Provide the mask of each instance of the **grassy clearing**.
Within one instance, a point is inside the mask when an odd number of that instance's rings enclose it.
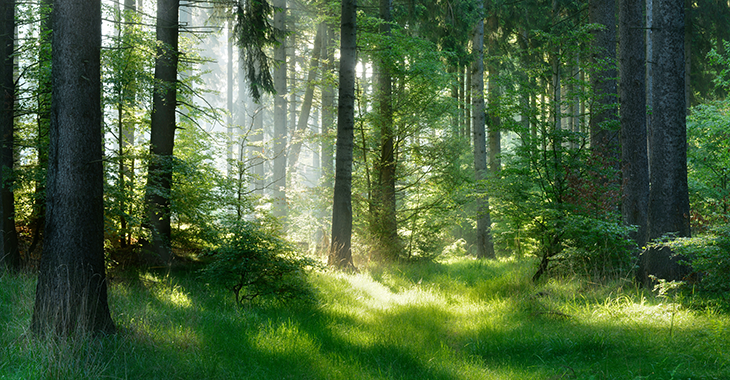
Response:
[[[27,275],[0,277],[0,378],[39,379],[535,379],[730,379],[730,316],[713,310],[693,311],[622,282],[602,286],[569,279],[534,285],[528,282],[535,264],[525,260],[488,262],[460,259],[449,262],[375,268],[359,274],[324,272],[311,276],[318,301],[307,305],[259,304],[237,308],[231,294],[202,283],[193,272],[182,272],[167,276],[158,272],[130,273],[112,279],[110,305],[121,332],[115,336],[97,340],[39,341],[28,336],[35,280]]]

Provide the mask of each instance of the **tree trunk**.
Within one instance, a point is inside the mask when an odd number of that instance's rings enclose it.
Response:
[[[286,171],[287,123],[287,73],[286,50],[286,42],[284,38],[274,49],[274,59],[276,62],[276,66],[274,70],[274,85],[275,89],[274,112],[273,182],[273,211],[274,215],[281,218],[285,218],[287,214],[286,197]],[[281,31],[285,30],[285,18],[286,0],[275,0],[273,6],[278,9],[274,11],[274,28]]]
[[[103,244],[104,240],[101,96],[100,74],[101,18],[100,1],[72,0],[55,0],[53,15],[53,56],[51,132],[50,156],[47,186],[47,219],[43,254],[41,260],[31,330],[37,334],[66,336],[78,333],[112,333],[115,329],[108,307]]]
[[[170,199],[172,182],[174,139],[176,128],[176,91],[178,56],[178,20],[179,0],[157,0],[157,25],[156,29],[158,48],[155,66],[155,78],[153,94],[153,108],[151,118],[150,149],[151,155],[148,170],[148,178],[146,198],[147,210],[147,217],[152,236],[152,245],[154,252],[164,262],[169,264],[172,258],[171,247],[171,230]]]
[[[354,269],[351,248],[352,222],[352,205],[351,198],[352,166],[354,142],[354,121],[355,81],[356,76],[355,67],[357,62],[356,39],[356,0],[342,0],[342,6],[339,88],[335,176],[332,222],[332,237],[328,265],[341,269]]]
[[[226,132],[227,136],[226,169],[228,178],[233,178],[234,173],[238,172],[238,170],[233,168],[234,156],[233,148],[236,141],[234,134],[233,116],[234,112],[233,87],[234,87],[233,78],[233,29],[233,21],[228,19],[227,24],[227,107],[228,111],[227,120],[227,128]],[[242,87],[240,83],[238,87]]]
[[[382,21],[380,32],[384,44],[381,48],[381,54],[376,57],[377,89],[375,99],[375,104],[380,135],[380,153],[375,165],[377,182],[374,194],[374,205],[371,217],[371,229],[377,241],[377,248],[380,258],[388,260],[394,260],[398,258],[399,245],[397,229],[395,184],[396,178],[395,143],[395,132],[393,124],[391,61],[390,44],[392,16],[391,16],[392,0],[380,0],[380,17]]]
[[[474,55],[474,61],[471,68],[472,127],[474,150],[474,161],[476,185],[478,190],[477,221],[477,258],[495,258],[495,253],[491,233],[491,220],[489,206],[489,200],[482,182],[487,179],[487,160],[485,126],[484,83],[484,21],[481,15],[483,11],[483,4],[479,2],[478,9],[480,17],[473,31],[472,44]]]
[[[685,80],[684,39],[684,2],[677,0],[656,0],[654,6],[654,49],[651,61],[654,66],[653,94],[649,160],[650,168],[649,221],[648,226],[650,239],[658,238],[667,233],[675,233],[679,236],[690,236],[688,185],[687,180]]]
[[[314,93],[316,75],[320,59],[323,34],[325,26],[323,21],[318,27],[314,42],[307,78],[305,95],[302,102],[302,106],[296,128],[293,134],[291,146],[289,152],[289,168],[293,173],[295,170],[295,166],[298,160],[300,153],[302,144],[302,140],[309,121]]]
[[[490,59],[487,69],[488,71],[488,94],[489,108],[487,113],[489,117],[488,138],[489,143],[488,158],[489,171],[496,176],[501,170],[501,120],[499,114],[499,103],[500,93],[498,79],[500,74],[500,70],[498,64],[494,59]],[[498,20],[496,14],[492,14],[489,19],[489,25],[490,33],[488,41],[490,56],[494,57],[499,54],[497,45],[496,34],[498,27]]]
[[[0,264],[4,263],[7,268],[17,271],[21,266],[17,234],[15,226],[15,210],[12,174],[14,167],[14,111],[16,100],[15,95],[16,91],[14,77],[15,17],[15,0],[8,0],[0,2],[0,88],[2,99],[0,107],[0,133],[2,137],[0,148],[0,238]]]
[[[638,226],[638,230],[631,236],[641,248],[647,242],[647,215],[649,192],[649,181],[647,147],[645,75],[646,75],[645,61],[646,56],[644,22],[642,15],[644,10],[643,1],[631,0],[619,0],[620,38],[620,113],[623,190],[621,211],[624,224]]]

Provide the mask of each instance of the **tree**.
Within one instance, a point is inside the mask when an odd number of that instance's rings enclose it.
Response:
[[[649,239],[654,239],[668,233],[674,233],[678,236],[690,237],[688,182],[687,184],[687,153],[685,87],[684,32],[684,2],[676,0],[656,0],[654,6],[654,37],[652,63],[654,67],[652,112],[651,117],[650,150],[649,162],[650,166],[650,185],[648,216]]]
[[[352,168],[354,141],[354,113],[356,66],[357,61],[356,38],[357,33],[356,10],[356,0],[343,0],[341,7],[341,35],[338,115],[335,160],[335,177],[332,222],[332,237],[328,265],[341,269],[350,269],[354,268],[351,249],[352,225]]]
[[[393,259],[398,257],[399,244],[397,226],[396,203],[396,187],[395,132],[393,118],[393,95],[391,69],[393,56],[392,49],[391,28],[392,18],[391,14],[392,0],[380,0],[380,33],[383,45],[376,62],[378,76],[377,80],[378,88],[376,92],[377,122],[380,134],[380,153],[376,163],[377,181],[374,193],[374,215],[371,215],[372,228],[377,240],[383,258]]]
[[[619,135],[616,123],[618,118],[617,110],[616,55],[616,0],[591,0],[589,5],[590,21],[601,26],[601,29],[593,30],[593,47],[591,59],[592,68],[590,74],[594,96],[593,103],[591,107],[590,130],[591,147],[595,155],[602,156],[611,165],[617,165],[619,160]]]
[[[0,156],[0,264],[4,263],[8,268],[16,270],[20,268],[20,254],[18,248],[18,241],[15,226],[15,211],[12,173],[14,166],[14,132],[16,92],[14,77],[14,61],[15,35],[15,0],[0,1],[0,96],[2,96],[2,103],[0,103],[0,133],[1,139]]]
[[[472,32],[473,63],[471,69],[472,117],[472,127],[474,150],[474,159],[475,177],[478,189],[477,224],[477,258],[495,258],[494,246],[491,235],[491,220],[489,208],[489,200],[483,189],[483,183],[487,178],[488,173],[485,129],[484,80],[484,20],[482,15],[478,20]],[[477,8],[479,14],[483,14],[483,2],[478,2]]]
[[[178,47],[178,23],[179,0],[158,0],[156,34],[157,42],[157,57],[155,61],[155,75],[151,121],[150,144],[150,159],[148,169],[146,200],[147,212],[147,221],[152,237],[152,249],[164,262],[169,263],[172,258],[170,243],[171,238],[170,194],[172,185],[174,140],[176,127],[177,87],[177,70],[179,54]]]
[[[646,243],[647,237],[649,182],[646,119],[645,60],[646,54],[644,38],[645,34],[643,17],[644,1],[638,0],[619,0],[620,42],[620,99],[621,149],[623,188],[623,196],[621,210],[623,222],[627,225],[634,225],[639,227],[632,237],[640,247]]]
[[[273,211],[276,216],[284,218],[287,214],[286,195],[286,176],[287,118],[287,70],[285,37],[281,36],[279,42],[274,49],[274,59],[276,63],[273,76],[275,90],[274,101],[274,141],[273,188]],[[276,30],[281,31],[285,30],[286,0],[274,0],[274,22],[273,26]]]
[[[77,333],[112,333],[115,329],[108,307],[104,254],[103,186],[100,63],[101,35],[101,1],[55,0],[53,15],[53,54],[51,136],[47,198],[46,226],[31,328],[36,334],[66,336]]]

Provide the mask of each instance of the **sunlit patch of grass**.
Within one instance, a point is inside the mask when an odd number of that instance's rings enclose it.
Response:
[[[0,319],[4,324],[0,357],[0,378],[239,379],[560,379],[643,379],[726,378],[730,370],[730,319],[727,314],[711,309],[699,311],[688,309],[676,298],[661,298],[622,281],[594,285],[579,278],[550,280],[535,285],[529,280],[535,263],[512,260],[480,261],[464,258],[447,262],[375,267],[353,275],[322,270],[309,276],[319,301],[313,304],[254,303],[240,308],[225,290],[208,285],[192,273],[134,273],[110,285],[110,307],[121,332],[114,337],[62,346],[40,345],[25,333],[32,309],[34,280],[26,276],[0,277]]]

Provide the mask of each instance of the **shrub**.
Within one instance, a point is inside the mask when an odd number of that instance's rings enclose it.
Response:
[[[310,295],[306,280],[305,270],[314,266],[315,262],[308,258],[298,255],[291,244],[281,237],[278,225],[272,221],[234,221],[219,248],[204,254],[211,260],[201,271],[203,276],[212,282],[220,284],[234,293],[238,304],[260,297],[274,297],[279,300],[303,299]]]
[[[690,238],[678,238],[662,243],[673,249],[676,253],[684,256],[695,273],[698,287],[704,291],[730,293],[730,224],[725,224],[718,227],[712,228],[709,233]]]

